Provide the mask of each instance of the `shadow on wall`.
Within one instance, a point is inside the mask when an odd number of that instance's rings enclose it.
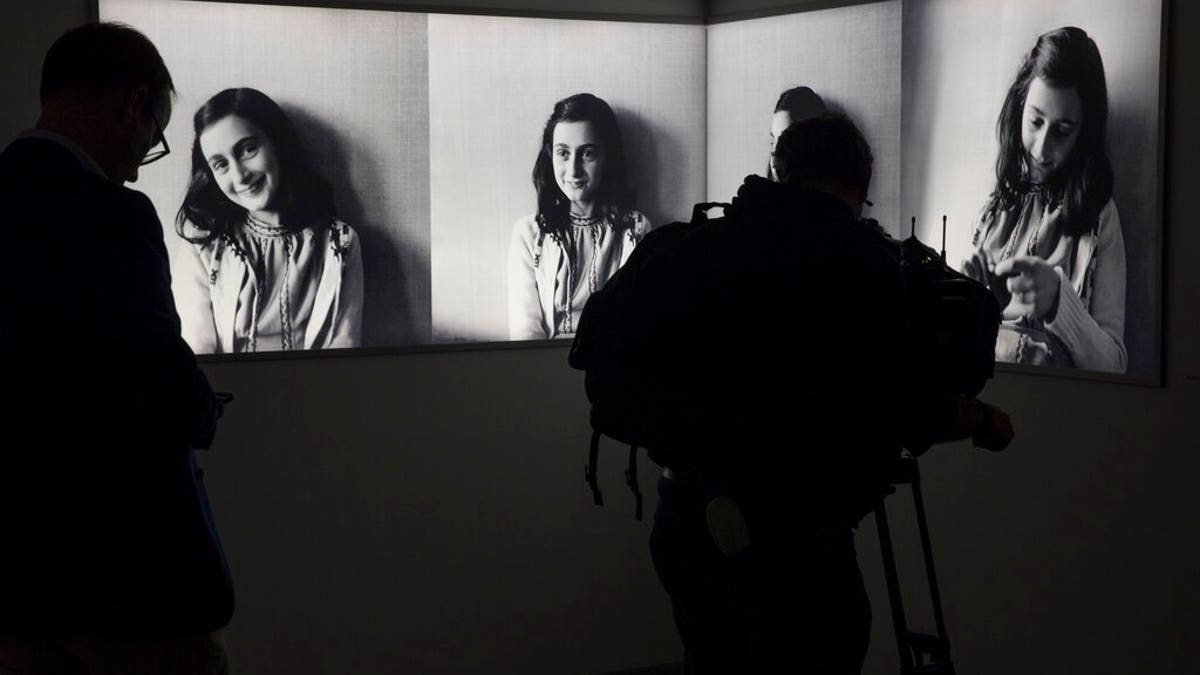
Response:
[[[1113,199],[1116,205],[1125,246],[1127,276],[1126,285],[1125,345],[1128,356],[1127,373],[1146,374],[1155,372],[1161,343],[1155,330],[1156,278],[1153,272],[1162,263],[1154,242],[1160,233],[1162,212],[1157,202],[1159,192],[1155,175],[1159,170],[1158,157],[1128,139],[1145,137],[1150,134],[1146,126],[1153,117],[1110,94],[1109,123],[1107,137],[1109,154],[1113,165],[1114,183]]]
[[[372,153],[356,151],[339,130],[303,109],[285,106],[285,110],[294,123],[298,135],[308,148],[310,159],[319,172],[332,186],[338,218],[353,227],[360,237],[363,250],[364,298],[363,319],[363,347],[406,345],[426,341],[413,334],[413,313],[407,287],[405,270],[393,238],[397,235],[380,224],[382,200],[372,199],[368,209],[355,187],[355,182],[383,191],[382,175]],[[351,151],[354,158],[354,181],[349,166]]]
[[[875,172],[872,177],[867,197],[873,202],[873,206],[866,206],[863,212],[863,217],[876,219],[883,228],[893,236],[906,237],[910,232],[910,224],[904,215],[899,213],[898,193],[893,191],[901,186],[886,185],[885,171],[880,169],[881,163],[887,160],[888,147],[880,147],[881,134],[878,130],[881,123],[869,110],[864,110],[861,104],[827,96],[823,96],[828,111],[846,116],[857,126],[871,148],[875,163]]]
[[[631,186],[634,192],[636,208],[656,227],[684,217],[671,211],[680,205],[664,205],[664,171],[671,171],[665,167],[685,167],[683,151],[676,139],[644,117],[627,109],[614,107],[614,113],[617,117],[625,145],[627,169]]]

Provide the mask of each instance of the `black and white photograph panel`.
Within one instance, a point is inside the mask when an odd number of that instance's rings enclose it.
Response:
[[[127,23],[146,33],[159,49],[172,74],[177,94],[170,120],[161,120],[170,153],[143,171],[135,187],[149,196],[159,212],[171,261],[174,292],[186,339],[197,353],[238,353],[414,345],[430,342],[429,297],[427,18],[423,14],[182,0],[99,0],[100,19]]]
[[[429,16],[431,140],[431,225],[434,340],[441,343],[552,339],[572,335],[591,292],[603,286],[651,227],[690,217],[692,205],[704,198],[705,56],[703,27],[696,25],[444,15]]]
[[[1159,147],[1162,2],[1158,0],[908,0],[904,3],[903,214],[916,216],[918,235],[927,243],[941,242],[942,219],[945,215],[947,262],[993,289],[1004,312],[995,356],[999,362],[1026,364],[1069,374],[1088,371],[1151,379],[1159,375],[1161,188]]]
[[[714,24],[708,27],[708,99],[707,196],[712,201],[729,201],[749,174],[772,178],[771,158],[775,138],[793,122],[829,111],[844,113],[859,127],[874,153],[874,168],[864,217],[876,219],[889,232],[897,235],[899,223],[901,71],[901,2],[891,1]]]

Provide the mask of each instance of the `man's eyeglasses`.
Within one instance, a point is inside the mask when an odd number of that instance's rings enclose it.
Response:
[[[150,111],[151,118],[155,125],[156,131],[156,140],[154,144],[141,160],[140,165],[144,166],[160,159],[170,153],[170,149],[164,134],[162,127],[153,111]]]

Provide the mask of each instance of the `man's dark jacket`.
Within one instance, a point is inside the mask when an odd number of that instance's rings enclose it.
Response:
[[[4,240],[3,298],[0,302],[0,351],[7,390],[0,425],[0,635],[172,633],[213,630],[227,624],[234,608],[231,581],[192,450],[210,446],[216,426],[214,393],[179,332],[161,223],[147,197],[85,170],[74,155],[56,142],[25,137],[10,144],[0,156],[0,229]]]
[[[750,510],[789,515],[798,509],[815,518],[850,526],[883,497],[888,469],[903,447],[922,449],[951,419],[955,397],[930,391],[914,367],[908,296],[895,245],[877,226],[857,219],[845,204],[830,195],[750,176],[743,184],[724,218],[712,221],[684,237],[658,272],[664,276],[662,299],[654,301],[664,335],[653,339],[672,346],[665,359],[678,365],[674,376],[688,399],[671,407],[691,411],[693,418],[680,425],[698,435],[684,439],[688,460],[709,467]]]

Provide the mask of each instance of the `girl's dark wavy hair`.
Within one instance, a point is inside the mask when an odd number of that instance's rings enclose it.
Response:
[[[814,117],[814,112],[819,111],[818,115],[828,112],[827,104],[814,90],[806,86],[796,86],[783,91],[778,98],[772,114],[784,111],[789,113],[793,123],[806,119]],[[769,156],[765,176],[771,178],[773,174],[772,160]]]
[[[1112,165],[1107,152],[1106,137],[1108,102],[1105,73],[1100,53],[1094,41],[1080,28],[1064,27],[1041,35],[1025,59],[1009,89],[996,125],[999,149],[996,165],[997,182],[986,209],[988,215],[1015,207],[1023,194],[1041,188],[1045,189],[1050,199],[1061,203],[1068,234],[1076,236],[1097,229],[1099,214],[1112,196],[1114,181]],[[1071,87],[1075,89],[1081,100],[1082,118],[1078,139],[1069,159],[1043,186],[1037,186],[1030,180],[1022,138],[1023,108],[1031,83],[1036,76],[1055,88]]]
[[[606,101],[589,93],[579,93],[558,101],[543,130],[541,146],[532,171],[532,178],[537,196],[537,209],[536,220],[541,231],[551,234],[562,233],[569,225],[569,201],[559,188],[555,179],[552,155],[553,133],[557,123],[587,121],[593,124],[600,138],[604,160],[602,180],[596,195],[596,205],[617,229],[633,227],[634,195],[629,183],[622,137],[615,115]]]
[[[193,118],[195,137],[191,151],[192,164],[191,173],[185,197],[176,217],[176,232],[191,243],[205,244],[229,233],[232,228],[246,220],[246,210],[232,202],[216,184],[200,147],[200,137],[203,131],[216,122],[230,115],[236,115],[250,121],[271,141],[277,156],[280,174],[278,204],[282,223],[291,226],[332,226],[335,219],[335,208],[331,185],[314,171],[289,119],[277,103],[264,93],[253,88],[229,88],[214,95],[198,109]]]

